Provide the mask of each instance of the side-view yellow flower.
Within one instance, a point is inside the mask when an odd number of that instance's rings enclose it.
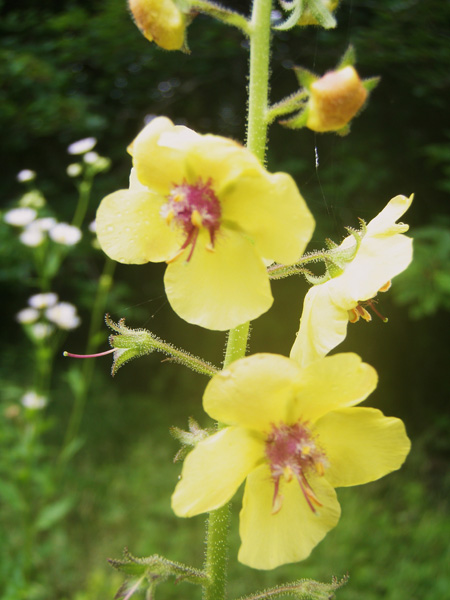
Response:
[[[386,291],[392,278],[404,270],[412,260],[412,239],[402,234],[408,230],[408,225],[396,222],[410,206],[413,197],[397,195],[387,205],[368,225],[359,247],[353,259],[346,264],[342,273],[323,283],[313,286],[306,295],[300,322],[300,328],[291,351],[290,356],[303,366],[324,356],[346,338],[348,321],[355,322],[360,316],[366,320],[370,320],[370,315],[364,307],[364,303],[377,312],[373,300],[379,291]],[[355,238],[350,235],[342,243],[336,251],[350,248],[356,244]]]
[[[103,199],[97,214],[97,234],[102,249],[113,259],[123,263],[139,264],[166,261],[168,265],[164,279],[166,292],[172,308],[186,321],[211,329],[226,330],[257,317],[269,309],[273,301],[264,259],[271,259],[284,264],[293,264],[301,255],[313,232],[314,221],[292,178],[286,173],[269,174],[251,152],[234,141],[214,135],[200,135],[183,126],[175,126],[167,117],[153,119],[140,133],[130,147],[134,164],[129,189],[117,191]]]
[[[337,523],[340,516],[340,508],[334,488],[363,484],[377,479],[401,467],[411,447],[401,420],[384,416],[379,410],[355,406],[364,400],[377,386],[376,371],[354,354],[348,353],[327,357],[304,368],[286,357],[269,354],[258,354],[239,360],[212,378],[206,389],[203,400],[205,410],[211,417],[228,426],[198,444],[185,460],[181,478],[172,497],[172,507],[177,516],[188,517],[214,510],[228,502],[246,478],[246,483],[240,521],[241,547],[237,558],[243,563],[257,569],[271,569],[283,564],[305,559],[312,550]]]
[[[137,26],[149,41],[153,41],[162,48],[168,50],[178,50],[183,48],[185,44],[186,16],[178,7],[176,2],[172,0],[128,0],[129,7]]]

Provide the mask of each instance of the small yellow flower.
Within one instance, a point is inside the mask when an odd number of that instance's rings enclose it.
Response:
[[[226,330],[257,317],[269,309],[273,301],[264,258],[290,265],[299,259],[313,231],[314,221],[292,178],[284,173],[269,174],[251,152],[233,141],[213,135],[200,135],[183,126],[174,126],[169,119],[161,117],[150,122],[135,139],[130,149],[134,165],[128,190],[120,190],[104,198],[97,213],[97,234],[102,249],[113,259],[123,263],[136,264],[166,261],[165,288],[171,307],[186,321],[211,329]]]
[[[129,7],[133,15],[136,24],[143,34],[149,41],[153,41],[162,48],[168,50],[178,50],[183,48],[185,44],[186,16],[177,6],[176,2],[172,0],[129,0]]]
[[[349,320],[354,323],[360,316],[366,320],[370,320],[370,315],[360,303],[366,303],[373,308],[373,300],[378,292],[387,290],[390,284],[390,280],[404,270],[412,261],[412,239],[402,234],[408,230],[408,225],[396,222],[410,206],[413,198],[400,195],[393,198],[387,205],[367,226],[366,232],[354,257],[344,268],[342,273],[323,283],[313,286],[306,295],[298,334],[291,351],[290,356],[303,366],[324,356],[345,339]],[[356,243],[354,237],[350,235],[342,243],[337,250],[349,248]]]
[[[306,125],[309,129],[319,132],[336,131],[343,129],[353,118],[366,101],[368,94],[355,69],[351,65],[338,70],[330,72],[311,84]]]
[[[181,478],[172,497],[172,507],[177,516],[188,517],[214,510],[228,502],[246,478],[246,483],[240,521],[241,547],[237,558],[243,563],[257,569],[271,569],[283,564],[305,559],[312,550],[337,523],[340,516],[340,508],[334,488],[363,484],[377,479],[400,467],[411,447],[401,420],[384,416],[379,410],[355,406],[364,400],[376,387],[377,377],[375,370],[356,355],[348,353],[327,357],[304,368],[286,357],[269,354],[259,354],[236,361],[229,368],[214,376],[206,388],[203,401],[205,410],[211,417],[228,426],[198,444],[185,460]]]

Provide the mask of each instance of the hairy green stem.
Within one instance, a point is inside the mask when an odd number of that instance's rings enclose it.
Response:
[[[240,29],[244,34],[249,35],[249,22],[244,16],[228,8],[209,1],[201,0],[191,0],[190,5],[192,9],[196,9],[217,19],[228,25],[234,26]]]
[[[249,87],[247,133],[247,148],[264,164],[266,151],[267,135],[267,114],[269,83],[270,39],[271,41],[270,24],[272,0],[254,0],[249,34],[250,44]],[[230,521],[230,508],[228,504],[209,514],[206,538],[206,556],[204,568],[210,581],[203,589],[204,600],[224,600],[226,593],[228,549],[228,533]],[[224,368],[245,355],[247,347],[249,328],[249,322],[232,329],[229,333],[224,364]]]

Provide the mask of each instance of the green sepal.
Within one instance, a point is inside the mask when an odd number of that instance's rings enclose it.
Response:
[[[308,114],[309,110],[307,106],[298,113],[292,117],[278,121],[280,125],[292,129],[299,129],[305,127],[308,118]]]
[[[283,584],[246,596],[241,597],[237,600],[252,600],[277,599],[289,596],[298,600],[331,600],[335,598],[335,591],[346,584],[348,580],[348,574],[340,579],[333,577],[331,583],[324,583],[309,579],[298,580],[290,583]]]
[[[207,574],[203,571],[165,558],[156,554],[148,557],[141,558],[133,557],[125,547],[123,559],[108,559],[108,561],[114,568],[127,574],[136,577],[146,578],[149,582],[153,583],[157,580],[159,584],[172,576],[175,578],[175,582],[185,581],[193,584],[204,585],[208,580]]]
[[[170,428],[170,434],[181,443],[182,446],[173,459],[174,463],[183,460],[190,450],[190,449],[194,447],[201,441],[210,436],[213,432],[212,430],[202,429],[193,417],[189,417],[188,421],[189,431],[186,431],[174,426]]]
[[[341,137],[344,137],[350,133],[350,124],[348,124],[346,125],[340,129],[333,132]],[[355,118],[359,113],[353,117]]]
[[[112,376],[116,374],[119,368],[132,359],[149,354],[157,349],[156,343],[157,339],[148,330],[142,329],[131,329],[126,327],[124,318],[120,319],[117,324],[112,321],[108,314],[105,319],[107,325],[118,334],[109,336],[109,342],[114,351],[113,355]]]
[[[329,278],[333,278],[343,273],[347,264],[353,260],[357,253],[361,244],[362,239],[366,232],[366,223],[361,219],[359,219],[361,230],[356,230],[350,227],[346,227],[347,232],[354,237],[356,243],[348,248],[341,248],[338,246],[333,247],[328,250],[325,255],[324,260]],[[327,243],[328,248],[330,243],[335,243],[328,239],[326,243]]]
[[[362,84],[365,89],[369,93],[375,89],[380,82],[382,77],[376,76],[362,80]]]
[[[337,24],[336,20],[332,13],[328,10],[321,0],[306,0],[306,4],[310,11],[317,21],[319,25],[326,29],[335,28]]]
[[[326,238],[325,241],[325,243],[328,249],[331,250],[337,248],[338,248],[338,244],[334,242],[334,241],[329,238]]]
[[[301,87],[305,88],[305,89],[309,90],[312,84],[320,78],[319,76],[305,68],[294,66],[293,69],[299,83]]]
[[[340,70],[348,66],[354,66],[354,65],[356,61],[356,54],[353,45],[350,44],[337,65],[335,70]]]
[[[328,281],[333,277],[329,274],[328,267],[327,270],[323,275],[314,275],[310,272],[304,272],[305,279],[310,283],[314,285],[316,285],[324,283]]]
[[[291,13],[284,22],[278,25],[273,26],[273,29],[277,30],[284,31],[291,29],[296,26],[302,14],[304,0],[294,0],[291,2],[283,2],[283,0],[280,0],[280,4],[283,9],[288,11],[290,9]]]

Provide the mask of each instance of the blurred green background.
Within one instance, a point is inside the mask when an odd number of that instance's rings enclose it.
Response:
[[[381,308],[390,322],[357,323],[338,351],[355,350],[380,373],[380,384],[368,403],[404,420],[414,445],[404,469],[377,483],[338,491],[343,508],[342,521],[305,562],[264,573],[236,564],[239,498],[235,498],[232,536],[230,598],[292,578],[311,577],[324,580],[350,573],[350,583],[337,594],[343,600],[421,600],[450,598],[448,494],[450,490],[449,465],[448,311],[450,307],[450,122],[448,117],[450,4],[439,0],[341,0],[337,30],[299,29],[274,35],[270,99],[276,101],[295,90],[294,64],[322,73],[334,67],[350,43],[355,47],[361,77],[381,76],[381,82],[347,137],[286,130],[275,124],[270,131],[268,169],[290,171],[318,222],[311,248],[322,248],[325,236],[339,242],[359,217],[370,221],[394,194],[416,195],[405,219],[415,240],[415,262],[383,298]],[[4,599],[98,600],[113,597],[124,578],[107,565],[107,557],[119,558],[125,545],[138,557],[157,553],[200,566],[203,558],[203,517],[183,521],[171,514],[169,500],[181,466],[171,464],[178,447],[167,431],[172,424],[185,429],[189,415],[208,426],[200,405],[206,378],[152,355],[132,362],[110,379],[110,358],[98,359],[78,435],[77,451],[56,479],[49,474],[62,445],[74,401],[70,381],[78,372],[68,359],[56,358],[51,392],[32,480],[36,497],[50,485],[52,498],[70,498],[66,508],[37,537],[31,569],[25,581],[21,568],[21,517],[35,508],[17,508],[28,497],[23,490],[20,417],[11,418],[10,408],[32,383],[33,350],[14,316],[36,291],[30,250],[21,247],[14,232],[3,221],[0,225],[3,341],[1,348],[2,405],[0,439],[0,592]],[[191,54],[163,52],[145,40],[134,26],[123,0],[14,2],[0,1],[0,108],[2,179],[2,210],[14,207],[24,190],[15,175],[24,168],[37,171],[37,185],[60,220],[71,221],[78,192],[66,172],[68,143],[91,135],[98,139],[97,151],[113,160],[111,169],[95,179],[86,223],[93,219],[102,196],[127,185],[131,161],[125,149],[150,115],[165,115],[202,133],[210,132],[243,140],[245,132],[247,46],[238,32],[199,15],[187,32]],[[146,327],[161,337],[220,366],[226,336],[183,323],[171,310],[164,296],[162,265],[118,266],[106,308],[115,321],[124,316],[131,327]],[[93,293],[105,258],[85,239],[67,258],[53,290],[77,305],[84,324],[66,337],[63,349],[84,351]],[[273,283],[274,308],[254,322],[249,351],[290,352],[307,286],[299,277]],[[158,598],[200,598],[199,590],[182,583],[162,585]],[[235,7],[247,13],[247,3],[234,2]],[[108,331],[104,326],[102,350],[106,348]]]

